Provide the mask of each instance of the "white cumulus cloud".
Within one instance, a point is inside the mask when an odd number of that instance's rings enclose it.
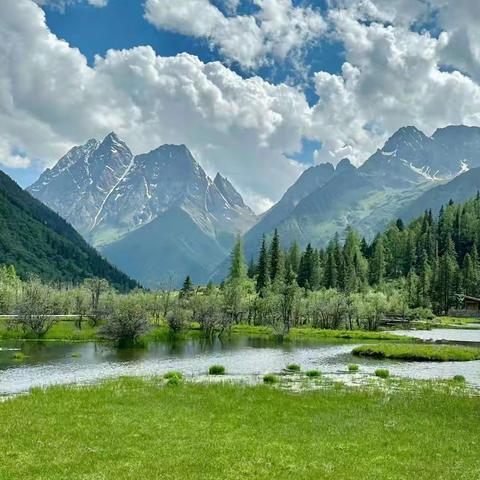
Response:
[[[289,56],[300,54],[311,42],[319,39],[326,29],[326,24],[320,13],[311,7],[295,7],[290,0],[253,0],[259,9],[255,14],[226,16],[208,0],[182,0],[182,2],[173,2],[169,0],[147,0],[145,6],[145,18],[157,27],[188,35],[207,39],[211,45],[218,48],[222,56],[238,63],[247,68],[254,68],[273,60],[284,60]]]

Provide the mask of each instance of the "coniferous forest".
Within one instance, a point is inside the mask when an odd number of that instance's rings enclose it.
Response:
[[[431,308],[436,314],[447,313],[450,308],[458,306],[460,298],[464,294],[474,296],[479,294],[480,267],[478,258],[480,223],[480,195],[458,206],[452,200],[435,215],[429,210],[406,226],[400,218],[392,223],[383,233],[377,235],[370,244],[351,228],[347,228],[344,242],[340,241],[338,233],[325,249],[316,249],[309,243],[303,252],[295,242],[286,250],[282,250],[280,237],[276,231],[270,242],[263,238],[257,260],[250,259],[248,274],[256,283],[256,291],[261,295],[278,284],[296,282],[298,286],[308,291],[332,289],[348,293],[363,292],[369,287],[377,287],[390,282],[406,293],[410,308]]]

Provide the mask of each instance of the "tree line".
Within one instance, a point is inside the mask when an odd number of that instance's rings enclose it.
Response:
[[[480,292],[480,267],[478,253],[480,238],[480,196],[458,205],[451,201],[441,209],[435,218],[430,209],[407,225],[400,219],[391,223],[385,231],[377,235],[370,244],[350,227],[346,228],[345,241],[340,241],[338,234],[323,248],[315,248],[309,243],[303,252],[295,241],[286,251],[282,249],[279,235],[276,230],[270,243],[264,236],[256,260],[251,259],[248,269],[248,276],[255,281],[256,291],[260,296],[282,284],[297,283],[299,287],[309,291],[332,289],[347,293],[363,292],[370,287],[378,288],[387,283],[396,282],[398,287],[406,291],[409,308],[430,308],[437,314],[447,313],[450,308],[458,306],[461,295],[479,296]]]
[[[246,264],[241,238],[237,239],[232,253],[229,275],[221,285],[197,286],[188,276],[179,292],[167,287],[152,291],[138,288],[126,294],[117,292],[105,279],[90,278],[80,284],[46,283],[34,275],[22,280],[11,265],[0,267],[0,314],[15,314],[7,322],[7,328],[20,329],[42,337],[58,319],[54,315],[75,314],[76,328],[81,329],[85,321],[97,328],[102,336],[119,341],[135,339],[157,326],[167,326],[171,332],[177,334],[194,326],[210,337],[231,329],[234,324],[245,323],[270,327],[277,335],[284,336],[294,327],[308,326],[326,329],[376,329],[385,317],[391,316],[406,319],[425,319],[446,311],[459,302],[457,294],[478,295],[480,274],[478,254],[480,225],[480,195],[460,205],[448,202],[435,218],[430,210],[406,225],[400,220],[391,223],[385,231],[368,243],[349,227],[342,242],[338,235],[324,248],[316,248],[309,243],[303,251],[296,242],[284,250],[278,231],[269,239],[263,236],[257,257]]]

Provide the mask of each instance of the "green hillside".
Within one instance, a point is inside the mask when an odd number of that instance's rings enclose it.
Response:
[[[37,274],[45,281],[79,282],[88,277],[103,277],[119,290],[126,291],[138,286],[136,282],[111,265],[94,249],[88,245],[72,226],[51,210],[19,187],[10,177],[0,171],[0,264],[13,264],[20,276],[25,277],[32,273]]]

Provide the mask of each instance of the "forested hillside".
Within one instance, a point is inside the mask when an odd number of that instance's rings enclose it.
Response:
[[[257,261],[252,260],[249,267],[249,276],[255,280],[257,291],[261,294],[286,282],[292,282],[294,278],[299,286],[308,290],[335,289],[349,293],[365,290],[369,286],[379,286],[390,281],[398,281],[398,288],[404,290],[409,308],[426,307],[438,312],[445,312],[458,302],[457,294],[480,295],[480,268],[478,255],[480,226],[480,195],[475,198],[458,205],[451,202],[441,208],[438,215],[434,215],[430,209],[407,225],[400,220],[391,223],[387,230],[380,234],[369,244],[352,229],[348,227],[345,242],[340,242],[338,235],[323,249],[315,249],[310,245],[302,252],[295,242],[287,252],[282,251],[278,231],[269,246],[264,238]]]
[[[22,189],[9,177],[0,170],[0,264],[14,265],[17,272],[24,278],[31,274],[37,274],[46,281],[77,282],[90,277],[99,277],[107,279],[113,286],[124,292],[139,285],[123,273],[111,265],[92,248],[83,239],[66,221]]]

